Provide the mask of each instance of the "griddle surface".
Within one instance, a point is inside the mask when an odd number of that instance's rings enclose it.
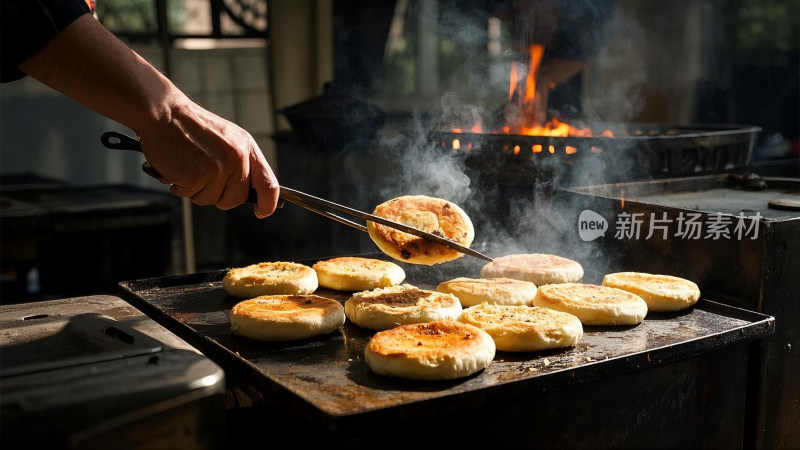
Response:
[[[572,385],[654,367],[729,345],[763,337],[774,332],[774,318],[702,299],[693,308],[677,313],[650,313],[638,326],[585,326],[583,339],[575,348],[531,353],[498,352],[493,362],[486,370],[465,379],[436,382],[396,379],[372,374],[363,358],[365,345],[374,332],[360,328],[348,321],[336,332],[307,340],[282,343],[257,342],[233,335],[230,330],[229,311],[240,300],[227,295],[221,284],[225,271],[192,275],[138,280],[119,283],[130,302],[169,329],[192,344],[229,372],[250,373],[254,388],[273,401],[288,401],[293,409],[331,421],[390,410],[395,414],[433,415],[442,413],[442,408],[479,407],[483,401],[495,401],[532,389],[542,392],[563,389]],[[431,290],[441,281],[459,276],[478,277],[477,266],[453,264],[456,274],[442,268],[407,267],[407,283]],[[350,294],[320,288],[316,294],[344,302]],[[584,282],[597,282],[585,277]]]

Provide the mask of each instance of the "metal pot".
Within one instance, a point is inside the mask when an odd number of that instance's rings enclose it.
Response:
[[[286,117],[296,135],[304,147],[311,151],[327,152],[345,150],[358,143],[371,143],[376,137],[378,132],[384,124],[387,115],[378,108],[352,97],[342,95],[337,92],[333,84],[329,82],[325,86],[323,95],[308,100],[277,111]]]

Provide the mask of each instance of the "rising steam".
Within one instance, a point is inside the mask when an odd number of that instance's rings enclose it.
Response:
[[[555,200],[557,191],[570,186],[601,184],[613,179],[619,180],[636,171],[637,161],[618,157],[612,152],[582,161],[579,157],[571,166],[553,167],[544,162],[547,155],[532,155],[530,150],[523,150],[516,161],[500,160],[492,163],[478,150],[443,148],[428,139],[431,132],[462,128],[468,131],[477,123],[482,123],[484,132],[489,132],[502,110],[499,106],[507,102],[508,91],[495,83],[498,71],[480,66],[476,61],[481,61],[474,52],[485,52],[486,48],[476,44],[481,28],[476,26],[474,10],[461,15],[448,9],[439,24],[439,33],[466,50],[451,76],[440,81],[439,88],[448,90],[440,97],[438,114],[433,121],[417,110],[410,125],[399,133],[381,134],[375,152],[370,152],[371,163],[364,165],[364,156],[352,157],[349,169],[363,172],[363,179],[379,180],[370,190],[370,207],[396,196],[420,194],[448,199],[465,209],[476,226],[475,247],[495,255],[518,253],[550,252],[580,259],[592,250],[570,238],[577,234],[575,221],[569,210]],[[591,81],[584,93],[583,118],[588,126],[616,121],[627,123],[641,109],[642,101],[635,88],[645,79],[641,67],[618,67],[622,60],[614,56],[626,51],[625,61],[631,62],[630,54],[642,37],[641,29],[631,22],[618,25],[623,41],[612,39],[613,52],[601,52],[587,72]],[[506,164],[526,165],[531,177],[526,183],[507,179]],[[505,82],[507,87],[513,52],[501,55],[506,58]],[[613,79],[599,79],[598,74],[604,72],[622,74]],[[489,16],[478,16],[483,21]]]

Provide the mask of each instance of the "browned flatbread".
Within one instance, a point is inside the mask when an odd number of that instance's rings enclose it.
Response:
[[[484,266],[481,271],[481,278],[493,278],[504,277],[533,282],[538,286],[549,284],[578,282],[583,278],[584,272],[583,267],[577,261],[551,254],[533,253],[531,254],[512,254],[496,258]]]
[[[373,210],[373,215],[406,225],[451,240],[467,248],[474,240],[474,230],[472,222],[464,211],[458,205],[446,200],[427,196],[417,195],[399,197],[380,204]],[[368,234],[375,244],[386,254],[397,260],[413,264],[432,265],[450,261],[464,255],[447,247],[387,226],[367,221]]]
[[[360,291],[393,286],[400,284],[405,278],[405,272],[400,266],[394,263],[377,259],[357,257],[337,257],[315,263],[312,268],[316,271],[319,285],[326,288],[342,291]]]
[[[335,330],[345,322],[345,315],[342,305],[338,301],[315,295],[271,295],[258,297],[237,303],[230,312],[231,330],[235,334],[252,339],[266,341],[281,341],[303,339],[331,332]]]
[[[462,307],[458,298],[451,294],[421,289],[407,284],[386,288],[382,288],[354,293],[352,297],[345,302],[345,312],[350,321],[361,327],[376,330],[386,330],[402,324],[419,323],[440,320],[456,320],[461,313]]]
[[[692,281],[674,276],[633,272],[619,272],[605,275],[602,285],[621,289],[631,292],[643,298],[651,311],[678,311],[694,305],[700,297],[699,287]]]
[[[646,315],[648,310],[645,301],[639,296],[624,290],[597,285],[577,283],[563,283],[540,286],[533,302],[534,306],[541,306],[569,313],[578,317],[584,325],[634,325],[640,323]]]
[[[370,340],[365,349],[365,359],[371,370],[377,374],[412,379],[435,380],[454,379],[469,376],[489,366],[495,355],[496,348],[493,339],[484,331],[474,326],[454,321],[435,321],[426,323],[405,325],[376,333]]]

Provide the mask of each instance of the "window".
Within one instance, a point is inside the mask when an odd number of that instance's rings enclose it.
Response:
[[[99,20],[119,37],[132,42],[147,43],[158,42],[167,43],[179,47],[190,45],[193,39],[266,39],[268,30],[268,0],[98,0],[96,9]]]

